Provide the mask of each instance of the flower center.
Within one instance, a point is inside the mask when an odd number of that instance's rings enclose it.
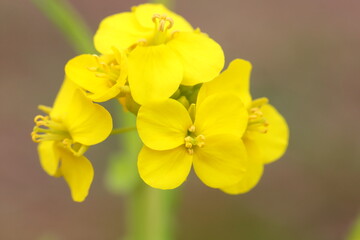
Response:
[[[110,56],[100,56],[94,55],[93,57],[95,58],[96,62],[96,66],[88,67],[89,71],[93,72],[96,77],[105,79],[110,87],[117,83],[118,79],[119,79],[121,67],[116,58],[114,58]]]
[[[149,43],[151,45],[158,45],[166,42],[168,38],[168,32],[167,32],[174,24],[174,23],[173,19],[169,17],[165,14],[154,14],[152,18],[153,23],[154,21],[155,26],[154,33],[152,38]]]
[[[269,102],[267,98],[260,98],[253,101],[251,106],[248,111],[249,115],[249,119],[248,124],[247,131],[252,131],[262,133],[264,134],[267,133],[269,124],[266,119],[263,115],[263,112],[261,111],[261,107]]]
[[[201,148],[205,145],[205,136],[201,134],[200,135],[196,135],[195,132],[195,126],[193,125],[191,125],[188,130],[188,134],[184,139],[184,141],[185,147],[190,155],[192,155],[194,152],[194,147],[197,146]]]
[[[70,138],[70,135],[65,127],[61,123],[51,120],[49,116],[47,116],[37,115],[34,119],[34,121],[36,125],[33,129],[32,134],[31,132],[32,140],[37,143],[44,141],[60,141],[66,138]]]
[[[61,123],[53,120],[48,116],[37,115],[34,119],[35,125],[31,134],[32,140],[37,143],[45,141],[55,141],[59,143],[63,147],[71,151],[74,155],[79,156],[83,155],[89,147],[73,141],[70,134],[64,125]]]

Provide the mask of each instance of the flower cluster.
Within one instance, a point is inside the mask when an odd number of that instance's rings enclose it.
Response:
[[[110,114],[97,103],[115,99],[119,100],[125,111],[129,111],[137,116],[137,131],[144,145],[138,156],[138,170],[141,177],[149,186],[161,189],[173,189],[183,184],[192,168],[204,184],[231,194],[245,193],[254,187],[261,177],[264,165],[280,158],[286,150],[288,141],[288,128],[285,120],[269,102],[267,98],[252,99],[249,88],[251,65],[248,61],[237,59],[231,62],[228,68],[222,72],[224,65],[224,54],[220,45],[199,29],[195,29],[183,18],[160,4],[143,4],[132,8],[130,12],[119,13],[105,18],[101,23],[94,37],[94,44],[100,55],[83,54],[72,59],[65,66],[66,78],[52,108],[43,106],[38,107],[47,115],[34,117],[36,125],[32,133],[33,140],[39,143],[38,150],[42,167],[51,176],[63,176],[70,188],[74,201],[83,201],[86,197],[93,178],[93,169],[91,163],[83,155],[89,146],[103,141],[110,135],[112,128],[112,120]]]

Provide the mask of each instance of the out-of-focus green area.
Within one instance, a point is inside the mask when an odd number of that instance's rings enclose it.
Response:
[[[252,91],[254,97],[267,96],[288,121],[291,132],[289,149],[285,156],[279,161],[266,167],[264,177],[256,188],[246,195],[230,196],[205,186],[192,175],[184,185],[178,220],[178,239],[195,240],[240,239],[253,240],[334,240],[345,239],[360,209],[360,130],[358,123],[360,118],[359,69],[360,40],[359,16],[360,3],[352,0],[336,1],[311,0],[295,1],[179,0],[174,8],[196,27],[198,26],[223,46],[228,63],[235,58],[243,58],[253,62]],[[1,0],[0,5],[0,119],[1,123],[0,146],[0,239],[9,240],[27,239],[86,240],[115,239],[124,234],[125,224],[124,198],[109,193],[104,186],[105,172],[111,153],[121,150],[115,140],[111,139],[91,149],[88,155],[95,167],[95,179],[88,199],[82,204],[73,203],[64,181],[49,177],[40,169],[35,144],[31,142],[30,135],[38,104],[51,105],[63,79],[65,62],[76,55],[56,28],[28,1]],[[122,1],[108,0],[100,1],[74,0],[70,1],[83,16],[93,32],[103,17],[126,10],[142,1]]]

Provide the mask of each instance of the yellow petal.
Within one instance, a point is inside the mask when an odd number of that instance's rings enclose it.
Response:
[[[104,92],[109,89],[109,80],[95,76],[96,72],[89,70],[89,68],[98,68],[98,63],[96,59],[97,57],[93,55],[89,54],[84,54],[76,57],[72,59],[66,64],[65,69],[66,74],[68,77],[70,79],[82,88],[92,93]]]
[[[230,64],[228,68],[212,81],[207,83],[203,84],[198,94],[198,102],[203,101],[207,96],[218,93],[222,91],[227,92],[235,92],[242,100],[245,106],[248,107],[250,106],[252,99],[250,93],[250,85],[249,87],[250,80],[250,76],[252,67],[251,63],[245,60],[239,59],[234,59]]]
[[[191,126],[192,122],[188,113],[184,106],[180,103],[172,99],[168,99],[163,102],[156,103],[143,106],[140,108],[137,117],[137,127],[139,135],[144,144],[150,148],[156,150],[165,150],[172,149],[179,146],[184,143],[184,139],[190,126]]]
[[[55,148],[55,142],[53,141],[44,141],[39,143],[38,148],[38,152],[40,160],[41,165],[45,172],[49,174],[51,176],[55,176],[58,170],[59,166],[59,160],[60,158],[58,153]]]
[[[100,53],[105,54],[112,54],[112,47],[122,50],[126,49],[137,42],[142,39],[148,39],[153,33],[153,29],[147,29],[140,25],[136,19],[134,14],[130,12],[126,12],[117,14],[110,16],[106,18],[101,22],[99,27],[94,37],[94,43],[95,47]]]
[[[96,88],[97,91],[93,91],[93,93],[88,93],[87,96],[88,97],[92,100],[96,102],[104,102],[116,97],[117,96],[121,93],[122,89],[125,85],[127,80],[128,72],[128,67],[127,56],[125,52],[123,51],[119,51],[115,49],[113,49],[114,51],[114,55],[104,55],[99,58],[101,59],[105,59],[105,63],[107,58],[108,60],[107,62],[113,61],[113,58],[115,58],[119,68],[120,72],[115,84],[113,82],[111,83],[110,84],[108,80],[107,83],[107,88],[102,90],[101,88]]]
[[[242,102],[239,97],[233,94],[219,93],[221,94],[211,95],[199,105],[197,105],[195,121],[196,130],[197,134],[202,134],[208,136],[218,134],[233,134],[238,136],[241,138],[247,126],[248,120],[248,113]]]
[[[54,103],[53,106],[50,116],[53,120],[56,120],[61,122],[63,118],[66,114],[71,103],[74,93],[78,90],[78,86],[72,81],[66,77],[58,93]]]
[[[83,93],[78,90],[74,95],[70,106],[64,122],[71,136],[74,141],[86,145],[93,145],[103,141],[108,137],[112,130],[112,120],[111,116],[107,110],[103,107],[97,104],[92,103],[89,99],[85,97]]]
[[[243,178],[245,173],[246,173],[248,162],[246,150],[241,139],[233,135],[216,135],[214,136],[206,137],[204,147],[200,148],[195,148],[194,160],[193,161],[194,169],[198,177],[208,186],[214,188],[220,188],[236,184]]]
[[[207,82],[212,80],[219,74],[222,69],[224,65],[224,54],[222,49],[220,45],[210,38],[203,34],[195,31],[193,32],[181,32],[175,33],[173,38],[166,44],[171,48],[179,55],[181,60],[184,67],[184,79],[182,82],[183,85],[194,85],[200,83]]]
[[[155,46],[139,46],[134,50],[133,50],[129,56],[129,74],[128,79],[132,95],[135,101],[141,105],[154,101],[163,101],[170,97],[178,88],[181,82],[183,75],[183,68],[178,56],[170,48],[162,44]]]
[[[249,159],[249,163],[248,168],[244,175],[243,179],[238,183],[234,185],[220,189],[226,193],[231,194],[241,194],[249,192],[249,191],[257,185],[260,180],[263,173],[263,171],[264,167],[262,163],[257,161],[253,161],[252,159]]]
[[[153,150],[144,146],[139,154],[138,161],[138,167],[139,173],[141,177],[146,183],[152,187],[162,189],[172,189],[177,187],[183,183],[186,179],[190,171],[192,163],[192,155],[188,154],[185,147],[181,146],[170,150],[163,151],[159,151]]]
[[[71,153],[64,149],[60,151],[61,157],[61,163],[60,170],[70,189],[73,200],[77,202],[82,202],[87,197],[94,175],[94,171],[91,162],[87,158],[83,156],[77,157]]]
[[[153,21],[152,20],[154,14],[158,14],[162,15],[164,14],[169,17],[173,20],[174,24],[170,30],[173,31],[192,31],[193,29],[189,23],[182,17],[175,13],[169,10],[161,4],[153,4],[147,3],[149,4],[142,4],[133,8],[133,11],[139,24],[146,28],[150,29],[154,29],[155,26]]]
[[[270,163],[280,158],[284,154],[286,150],[288,145],[289,131],[287,124],[285,120],[277,110],[270,104],[265,104],[267,105],[262,106],[261,110],[265,118],[269,124],[267,133],[261,133],[253,131],[248,131],[245,135],[245,140],[248,144],[252,144],[256,146],[257,150],[250,152],[252,158],[257,158],[261,159],[265,163]]]
[[[121,86],[122,87],[125,85],[120,82],[117,83],[104,91],[99,92],[92,94],[94,93],[87,93],[86,96],[90,99],[95,102],[103,102],[107,101],[116,97],[120,94],[121,90]]]

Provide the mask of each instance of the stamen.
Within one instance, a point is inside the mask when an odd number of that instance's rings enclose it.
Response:
[[[249,118],[247,131],[256,132],[264,134],[268,132],[268,128],[269,124],[261,110],[262,106],[268,103],[269,102],[267,98],[258,98],[260,99],[256,99],[252,102],[251,107],[248,112],[249,112]]]
[[[33,141],[38,143],[42,141],[59,141],[69,136],[69,134],[64,126],[60,123],[54,121],[49,118],[51,117],[47,116],[37,115],[34,119],[35,125],[36,125],[33,129],[31,136]]]
[[[190,136],[186,136],[184,139],[185,144],[184,142],[185,147],[187,150],[189,154],[193,154],[194,150],[193,150],[195,146],[197,146],[201,148],[205,146],[205,136],[203,135],[199,135],[195,137]],[[191,126],[189,129],[190,130]]]
[[[193,125],[191,125],[188,130],[189,132],[194,133],[195,131],[195,126]]]
[[[171,28],[174,24],[174,23],[173,19],[169,17],[165,14],[162,15],[158,14],[154,14],[152,18],[152,20],[157,26],[158,24],[158,30],[162,32],[163,32]],[[166,23],[168,23],[167,27],[166,24]]]
[[[137,46],[146,46],[148,41],[146,40],[148,39],[139,39],[138,41],[129,47],[128,46],[127,53],[129,53],[134,50]]]
[[[52,110],[52,108],[48,106],[42,105],[38,105],[38,109],[49,115]]]
[[[252,108],[260,107],[268,103],[269,102],[268,98],[264,97],[263,98],[259,98],[254,100],[252,103]]]
[[[109,80],[110,86],[110,87],[114,85],[117,81],[120,75],[121,68],[115,57],[113,57],[105,55],[101,56],[93,55],[94,59],[95,57],[96,66],[91,66],[86,68],[90,71],[93,72],[96,77],[101,78],[108,80]]]

